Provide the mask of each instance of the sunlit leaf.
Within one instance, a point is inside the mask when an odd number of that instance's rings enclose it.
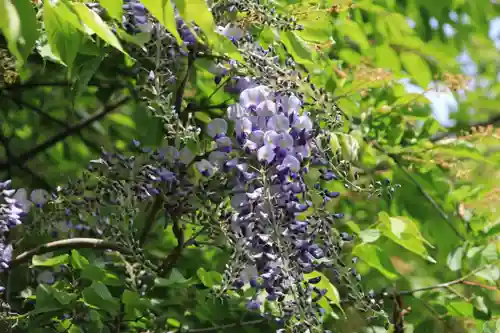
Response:
[[[379,224],[377,227],[382,233],[385,236],[408,250],[417,254],[430,262],[435,263],[435,260],[430,256],[428,254],[424,244],[430,246],[430,244],[424,239],[419,230],[417,224],[408,217],[404,216],[390,217],[384,212],[379,213]]]
[[[79,16],[83,23],[89,27],[93,31],[101,38],[109,44],[119,50],[125,53],[118,39],[109,28],[107,24],[102,20],[100,16],[90,9],[83,3],[73,3],[73,7],[75,11]]]
[[[373,244],[362,244],[356,246],[353,250],[353,255],[357,256],[367,264],[372,267],[376,269],[390,280],[395,280],[399,278],[399,274],[397,272],[394,268],[386,253],[385,253],[377,246]]]
[[[183,42],[177,30],[176,26],[174,9],[170,0],[143,0],[141,1],[144,5],[158,20],[176,39],[179,44],[182,44]]]

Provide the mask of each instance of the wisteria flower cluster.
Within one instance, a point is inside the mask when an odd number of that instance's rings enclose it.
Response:
[[[11,184],[10,180],[6,181],[0,183],[0,272],[2,272],[9,267],[9,262],[12,260],[13,250],[12,244],[8,244],[7,236],[8,232],[13,228],[22,223],[21,218],[23,211],[22,207],[14,197],[16,190],[10,188]],[[0,286],[0,290],[4,291],[4,287]]]
[[[318,152],[314,140],[314,129],[312,120],[307,114],[301,113],[302,101],[294,94],[277,94],[266,86],[250,83],[248,88],[243,90],[239,96],[239,103],[229,106],[226,116],[233,122],[234,132],[230,133],[227,121],[221,118],[215,119],[208,125],[207,132],[214,142],[215,148],[207,158],[196,163],[197,170],[206,177],[212,177],[219,173],[226,174],[234,180],[230,202],[233,212],[230,223],[234,242],[241,246],[247,258],[232,283],[237,290],[249,286],[258,290],[256,296],[248,301],[247,307],[252,310],[260,309],[264,297],[269,301],[283,300],[284,308],[291,310],[300,306],[291,295],[301,292],[300,283],[304,282],[304,274],[309,273],[320,266],[327,252],[319,234],[318,228],[309,217],[314,211],[305,180],[310,165],[316,163]],[[338,192],[323,190],[324,202],[339,196]],[[321,176],[322,180],[329,181],[336,178],[332,171],[325,169]],[[315,302],[326,293],[312,286],[304,292],[316,292]],[[343,214],[333,214],[333,218],[341,218]],[[320,280],[305,281],[313,285]]]

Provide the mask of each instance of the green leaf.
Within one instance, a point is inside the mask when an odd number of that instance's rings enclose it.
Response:
[[[20,67],[28,57],[34,46],[39,34],[38,30],[39,26],[33,6],[29,0],[17,0],[13,2],[9,0],[0,0],[0,28],[7,40],[9,49],[13,55],[17,58]]]
[[[70,263],[69,262],[69,255],[67,254],[63,254],[65,255],[60,255],[55,257],[47,258],[44,256],[35,255],[32,259],[32,266],[37,266],[50,267],[57,266]]]
[[[396,51],[387,44],[383,44],[375,48],[376,62],[377,67],[383,68],[385,69],[389,69],[396,73],[400,72],[401,68],[401,62]]]
[[[430,256],[428,254],[424,244],[430,245],[423,237],[420,232],[416,223],[406,216],[390,217],[384,212],[379,213],[379,221],[380,223],[377,228],[381,231],[383,235],[410,251],[415,253],[430,262],[435,263],[436,261]]]
[[[381,233],[380,232],[378,229],[365,229],[360,232],[359,235],[360,238],[363,243],[370,243],[374,242],[379,238]]]
[[[115,286],[119,286],[123,285],[123,283],[118,276],[110,272],[103,268],[98,267],[94,265],[88,265],[83,268],[81,274],[81,278],[86,279],[93,281],[100,281],[106,285]]]
[[[82,21],[86,25],[101,38],[109,44],[122,52],[126,54],[121,45],[118,39],[109,28],[107,24],[103,21],[99,15],[90,9],[83,3],[72,3],[73,7],[75,11],[79,16]]]
[[[7,40],[9,49],[14,55],[20,55],[17,45],[18,40],[21,35],[21,23],[20,16],[17,10],[15,5],[9,0],[0,0],[0,28]]]
[[[61,305],[54,296],[55,289],[47,284],[42,284],[37,287],[36,292],[36,296],[35,313],[42,313],[54,311],[61,309]]]
[[[89,265],[89,261],[76,250],[74,248],[71,252],[71,263],[72,267],[77,269],[81,269]]]
[[[182,39],[179,34],[176,27],[175,15],[173,7],[170,0],[143,0],[141,1],[144,5],[159,22],[174,36],[179,44],[182,45],[183,43]]]
[[[395,280],[399,278],[399,275],[393,266],[386,254],[377,246],[373,244],[361,244],[356,246],[353,250],[353,255],[358,257],[370,266],[376,269],[390,280]]]
[[[119,21],[121,21],[122,20],[123,2],[122,0],[99,0],[100,4],[104,7],[109,15],[113,18]],[[140,1],[145,4],[144,0]]]
[[[461,317],[468,317],[473,318],[474,316],[474,307],[471,303],[464,301],[451,301],[453,302],[449,302],[446,306],[448,310],[448,314],[452,316]]]
[[[497,321],[489,321],[484,323],[483,325],[482,332],[480,333],[496,333],[500,332],[500,319],[495,320]]]
[[[315,278],[320,277],[320,281],[314,286],[321,290],[326,289],[325,297],[321,298],[318,302],[319,305],[328,312],[332,312],[331,304],[335,305],[345,314],[340,304],[341,299],[339,293],[337,289],[330,281],[326,276],[321,273],[317,271],[314,271],[310,273],[304,274],[304,279],[309,280]]]
[[[392,105],[392,107],[396,107],[409,105],[414,104],[420,104],[427,105],[431,103],[431,102],[424,94],[418,93],[408,93],[401,97],[396,100]]]
[[[72,71],[73,63],[76,57],[83,38],[81,31],[75,26],[75,23],[70,21],[71,16],[66,15],[65,4],[53,5],[50,0],[46,0],[44,8],[44,23],[50,48],[53,54],[59,58],[68,68],[70,72]]]
[[[119,113],[115,113],[108,116],[110,120],[122,126],[132,129],[136,129],[136,124],[131,117],[125,114]]]
[[[293,58],[296,62],[304,65],[311,64],[313,60],[312,55],[312,51],[305,43],[295,32],[291,31],[284,31],[280,33],[280,37],[281,41],[285,46],[288,52]]]
[[[449,268],[453,271],[457,271],[461,269],[462,265],[462,261],[464,257],[464,253],[465,251],[466,245],[464,245],[457,248],[447,256],[447,264]]]
[[[100,282],[94,281],[91,285],[83,290],[83,298],[86,303],[97,308],[104,310],[108,312],[112,315],[116,315],[119,309],[119,303],[118,299],[114,298],[111,294],[108,289],[104,284]]]
[[[214,285],[218,285],[222,282],[222,278],[221,274],[215,271],[207,271],[203,268],[199,268],[197,271],[197,275],[200,280],[205,286],[210,288],[214,286]]]
[[[305,20],[299,20],[297,23],[303,26],[304,30],[298,31],[298,36],[305,40],[310,42],[323,43],[327,41],[332,37],[332,33],[334,30],[332,24],[332,20],[330,16],[326,11],[321,13],[315,13],[310,16],[313,16]]]
[[[499,281],[500,277],[500,268],[497,266],[492,265],[491,267],[488,267],[474,274],[474,275],[482,278],[488,281],[493,284],[497,283]]]
[[[87,89],[89,82],[96,72],[104,59],[104,56],[81,56],[80,54],[75,62],[75,68],[73,76],[75,79],[76,93],[77,95],[83,92]]]
[[[98,330],[101,330],[104,326],[103,322],[102,321],[100,313],[97,311],[92,309],[92,310],[89,311],[89,318],[91,322],[95,325]]]
[[[228,56],[244,64],[244,60],[235,45],[226,37],[219,34],[215,31],[216,27],[213,16],[207,5],[206,0],[173,0],[180,15],[188,25],[192,20],[201,28],[208,38],[209,43],[213,50],[217,52]]]
[[[56,300],[63,305],[67,305],[69,304],[78,298],[78,296],[74,293],[70,293],[60,290],[54,290],[54,292],[53,294]]]
[[[419,55],[411,52],[401,52],[400,57],[405,69],[415,82],[424,89],[428,86],[432,79],[432,74],[426,61],[422,59]]]
[[[188,22],[193,21],[209,36],[215,29],[215,24],[213,16],[209,9],[205,0],[174,0],[175,5],[183,19]]]
[[[150,307],[151,303],[148,299],[142,298],[140,296],[137,292],[131,291],[126,289],[122,295],[122,301],[125,305],[125,306],[130,308],[131,309],[137,309],[141,311],[142,311]]]
[[[359,46],[362,51],[367,51],[370,47],[370,45],[367,38],[365,34],[361,28],[358,23],[352,20],[342,20],[340,25],[338,25],[338,29],[346,36],[348,37]]]
[[[182,285],[186,284],[189,280],[184,277],[177,269],[173,268],[168,278],[156,278],[154,282],[155,286],[162,287],[167,287],[175,285]]]
[[[350,64],[355,65],[356,65],[360,64],[361,60],[361,54],[353,50],[349,49],[341,49],[339,52],[339,58]]]
[[[358,140],[354,136],[347,134],[341,133],[337,133],[336,135],[342,151],[342,158],[347,161],[354,161],[358,159],[358,153],[360,146]],[[333,145],[331,141],[330,143],[333,150]]]

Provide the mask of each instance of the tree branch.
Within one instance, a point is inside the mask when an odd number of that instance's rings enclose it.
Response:
[[[484,266],[474,270],[460,278],[455,280],[435,285],[426,287],[419,288],[411,290],[396,292],[395,295],[412,295],[417,292],[427,291],[432,290],[446,288],[458,284],[466,284],[471,285],[470,281],[467,281],[468,278],[479,272],[497,264],[500,263],[500,260],[498,260],[493,263]]]
[[[176,213],[172,217],[173,221],[173,225],[172,227],[173,231],[178,243],[177,245],[164,261],[160,269],[160,274],[166,276],[169,274],[172,269],[174,264],[178,261],[182,254],[182,251],[185,246],[185,239],[184,230],[181,225],[181,223]]]
[[[494,116],[487,120],[473,123],[468,126],[469,128],[470,129],[474,127],[481,127],[490,125],[494,125],[498,123],[500,123],[500,114]],[[456,135],[456,132],[452,131],[450,132],[445,132],[437,133],[430,138],[429,140],[434,143],[447,138],[452,137]]]
[[[54,117],[44,111],[40,108],[25,101],[9,94],[4,95],[10,99],[21,107],[23,106],[30,109],[41,116],[61,126],[66,129],[70,128],[71,126],[65,122]],[[94,142],[86,139],[81,132],[77,133],[79,137],[88,147],[92,148],[95,152],[100,152],[100,148],[96,146]]]
[[[131,254],[130,250],[115,243],[99,239],[91,238],[71,238],[47,243],[17,255],[9,264],[9,270],[28,261],[35,255],[39,255],[61,249],[72,249],[83,248],[100,249],[104,250],[108,249],[117,251],[124,254]]]
[[[189,52],[188,57],[188,61],[187,66],[186,73],[183,79],[179,85],[176,92],[175,96],[175,100],[174,104],[175,110],[179,116],[182,121],[185,122],[188,118],[188,113],[185,113],[181,110],[184,93],[187,82],[188,79],[194,64],[195,58],[195,54],[191,52]]]
[[[4,148],[7,158],[7,163],[9,164],[8,173],[8,178],[12,180],[13,174],[11,169],[10,171],[11,161],[13,155],[9,145],[9,138],[5,137],[5,135],[0,131],[0,141]],[[19,169],[24,171],[30,174],[37,181],[47,190],[53,191],[54,190],[51,184],[41,176],[36,173],[26,166],[18,165]]]
[[[125,104],[131,100],[131,97],[124,97],[119,100],[113,104],[106,106],[102,111],[98,112],[86,119],[72,126],[68,127],[65,131],[58,134],[48,139],[32,149],[25,153],[17,157],[12,157],[12,161],[20,165],[21,165],[34,158],[35,156],[70,136],[78,133],[91,124],[96,121],[98,121],[103,118],[109,113],[113,111],[117,108]],[[9,162],[0,162],[0,170],[6,170],[9,166]]]

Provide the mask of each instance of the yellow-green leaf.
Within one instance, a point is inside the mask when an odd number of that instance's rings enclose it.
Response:
[[[122,4],[123,6],[123,1],[121,0],[100,0],[100,4],[104,7],[109,15],[114,18],[120,21],[122,20],[122,15],[123,9]],[[143,3],[146,1],[142,0],[141,2]]]
[[[280,37],[281,41],[285,46],[288,52],[293,58],[296,62],[304,65],[311,64],[313,60],[312,55],[312,51],[307,45],[295,32],[289,31],[284,31],[280,33]]]
[[[73,17],[66,15],[64,10],[66,9],[64,4],[53,5],[50,1],[46,1],[44,8],[44,24],[47,35],[48,42],[52,53],[62,61],[68,68],[71,73],[74,61],[78,53],[79,47],[81,46],[83,35],[71,20]]]
[[[79,16],[83,23],[105,41],[112,46],[126,54],[121,45],[118,39],[109,28],[107,24],[101,19],[101,17],[91,10],[83,3],[73,3],[73,7],[75,11]]]
[[[406,216],[391,217],[386,213],[382,211],[379,215],[379,224],[377,227],[382,233],[382,234],[403,247],[412,252],[433,263],[437,262],[432,257],[428,255],[427,251],[424,245],[425,244],[432,247],[430,243],[423,238],[416,223]]]
[[[183,42],[178,32],[176,27],[175,16],[174,10],[170,0],[143,0],[141,1],[144,5],[159,22],[175,37],[179,44],[182,44]]]
[[[359,25],[355,21],[349,20],[342,20],[342,24],[338,25],[338,29],[346,36],[359,46],[361,50],[365,51],[369,49],[370,45],[367,38],[365,34]]]
[[[387,255],[377,246],[373,244],[360,244],[355,247],[352,254],[358,257],[367,264],[377,270],[389,279],[391,280],[395,280],[399,278],[399,276],[397,272],[394,268]]]
[[[7,40],[8,48],[18,61],[18,66],[21,66],[30,54],[38,37],[38,30],[39,26],[33,6],[29,0],[19,0],[12,2],[9,0],[0,0],[0,28]]]
[[[340,297],[339,293],[337,289],[329,280],[326,276],[321,273],[317,271],[312,272],[304,275],[304,279],[308,280],[319,277],[320,279],[318,283],[314,285],[320,289],[324,289],[327,291],[324,297],[319,300],[318,303],[327,313],[332,311],[331,304],[336,305],[343,313],[343,310],[340,305]]]
[[[376,65],[381,68],[388,69],[392,70],[393,72],[398,73],[401,69],[401,62],[396,51],[387,44],[383,44],[375,48],[376,60]]]
[[[10,0],[0,0],[0,28],[2,31],[8,42],[9,48],[13,54],[18,53],[17,48],[17,41],[20,35],[21,31],[21,21],[18,13],[16,8]]]
[[[206,0],[173,0],[181,17],[189,24],[193,21],[199,26],[206,35],[209,43],[214,51],[228,56],[244,64],[244,60],[235,45],[227,38],[216,32],[216,25],[212,14],[205,1]]]
[[[411,52],[403,52],[399,55],[406,71],[412,78],[417,84],[423,88],[427,88],[432,79],[432,74],[426,61],[416,54]]]

